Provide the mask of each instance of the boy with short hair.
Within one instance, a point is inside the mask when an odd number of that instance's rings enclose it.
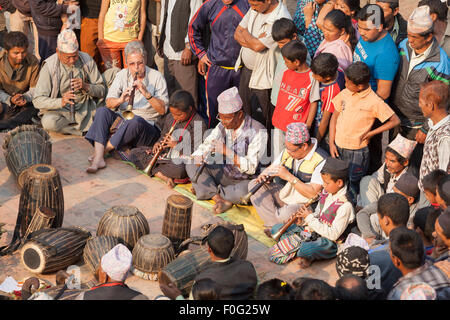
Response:
[[[287,125],[293,122],[302,122],[306,124],[309,130],[311,128],[317,108],[317,101],[320,100],[319,89],[319,84],[312,76],[312,71],[306,63],[307,50],[305,45],[297,40],[293,40],[284,46],[281,50],[284,60],[288,69],[283,74],[277,101],[272,119],[272,122],[275,128],[285,132]]]
[[[445,210],[450,206],[450,175],[448,175],[440,181],[436,190],[436,198],[437,202],[442,209]]]
[[[337,256],[337,246],[336,242],[345,232],[349,224],[353,222],[355,217],[354,210],[347,193],[348,168],[348,164],[341,160],[329,157],[321,171],[324,190],[320,193],[319,202],[314,212],[309,208],[302,206],[296,214],[297,224],[288,228],[286,233],[281,236],[281,241],[271,249],[270,260],[281,265],[292,259],[296,256],[300,258],[300,266],[304,268],[308,267],[313,261],[318,260],[331,259]],[[275,234],[283,225],[277,224],[272,228],[271,233]],[[300,226],[304,222],[304,226]]]
[[[345,71],[346,88],[342,91],[332,100],[335,110],[330,122],[330,150],[331,156],[340,158],[350,163],[349,176],[350,184],[350,189],[352,193],[352,201],[356,204],[356,196],[359,192],[359,183],[362,177],[367,173],[369,165],[369,150],[368,145],[371,138],[376,135],[393,128],[400,124],[400,120],[394,112],[371,88],[369,84],[370,78],[370,72],[368,66],[362,62],[356,62],[349,66]],[[371,129],[376,119],[380,120],[383,124],[377,128],[372,130]]]
[[[339,92],[345,88],[345,78],[343,70],[339,68],[339,64],[337,58],[332,53],[321,53],[312,60],[311,69],[313,73],[313,78],[319,82],[320,84],[319,90],[321,99],[318,104],[315,120],[314,135],[316,137],[322,148],[329,152],[328,135],[330,118],[334,111],[334,107],[332,100]]]
[[[438,169],[437,169],[424,176],[422,182],[425,197],[430,203],[433,207],[438,208],[439,208],[439,205],[436,198],[437,196],[437,189],[440,182],[443,179],[447,176],[447,174],[444,170]]]

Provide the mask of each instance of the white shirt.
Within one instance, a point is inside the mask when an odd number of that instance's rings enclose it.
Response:
[[[395,177],[391,173],[390,179],[387,185],[386,193],[390,193],[393,192],[393,187],[403,174],[407,172],[408,166],[401,171],[397,177]],[[384,178],[384,172],[385,164],[383,164],[372,176],[376,178],[380,184],[384,184],[385,183]]]
[[[447,138],[442,138],[439,142],[438,149],[438,153],[439,169],[446,171],[450,160],[450,137],[445,137]],[[437,123],[433,125],[433,123],[429,118],[429,129],[425,143],[426,145],[428,138],[432,135],[431,133],[435,131],[439,128],[446,123],[450,121],[450,115],[447,115],[447,116]]]
[[[238,156],[240,165],[239,172],[251,175],[255,174],[256,170],[265,150],[267,143],[267,132],[263,127],[251,141],[248,147],[247,154],[244,156]],[[207,155],[212,148],[212,140],[226,141],[226,145],[229,149],[233,150],[232,146],[235,139],[242,139],[251,135],[247,132],[247,133],[243,130],[245,119],[239,128],[235,130],[225,128],[226,137],[224,138],[220,129],[221,123],[216,126],[192,155],[193,156]],[[221,157],[219,160],[214,163],[228,163],[223,159],[221,155],[216,153],[216,158]]]
[[[170,60],[176,60],[180,61],[181,59],[182,51],[176,52],[174,50],[170,44],[171,34],[170,29],[171,31],[171,24],[172,12],[174,7],[177,0],[161,0],[161,17],[162,17],[160,21],[159,30],[162,30],[165,4],[165,1],[169,1],[168,4],[167,17],[165,35],[165,40],[163,45],[164,55]],[[202,0],[190,0],[190,11],[189,22],[202,4]],[[186,32],[185,43],[189,43],[188,31]]]
[[[355,215],[353,207],[351,203],[347,200],[345,196],[347,192],[347,185],[339,190],[335,195],[328,194],[323,207],[322,211],[326,210],[332,203],[339,199],[344,202],[338,209],[336,213],[336,216],[331,226],[328,225],[319,221],[320,213],[321,215],[320,205],[317,205],[316,209],[314,213],[309,215],[304,219],[309,228],[316,232],[322,236],[332,241],[336,241],[342,234],[350,223],[355,220]]]
[[[146,66],[146,74],[143,83],[151,95],[164,101],[166,111],[167,113],[169,99],[168,97],[167,84],[162,74],[158,71],[150,68]],[[136,89],[134,99],[133,112],[153,125],[161,115],[156,111],[138,89]],[[117,73],[116,77],[108,91],[107,98],[120,98],[123,91],[132,86],[134,78],[126,68]],[[125,102],[119,106],[120,110],[125,110],[129,102]]]
[[[307,155],[302,159],[294,159],[293,164],[293,173],[296,177],[298,172],[299,168],[303,161],[307,160],[311,160],[317,148],[317,139],[313,138],[311,138],[311,142],[313,145],[313,147]],[[322,177],[320,172],[325,164],[325,161],[322,161],[313,171],[311,179],[309,183],[314,184],[323,185],[323,182]],[[272,166],[281,164],[281,159],[284,152],[284,150],[283,150],[272,163]]]

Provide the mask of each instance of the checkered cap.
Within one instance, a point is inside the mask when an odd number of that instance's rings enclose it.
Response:
[[[286,141],[291,143],[297,145],[304,143],[310,140],[310,135],[307,127],[305,123],[299,122],[294,122],[296,123],[291,123],[287,126],[286,137]]]

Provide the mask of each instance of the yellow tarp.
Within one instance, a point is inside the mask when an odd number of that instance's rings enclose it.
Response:
[[[257,213],[254,207],[252,206],[234,205],[232,208],[218,216],[227,221],[230,221],[237,224],[243,224],[247,234],[256,240],[262,243],[268,247],[271,247],[276,243],[264,233],[264,229],[263,222]],[[186,196],[204,208],[210,210],[212,215],[213,214],[211,210],[215,203],[214,201],[210,200],[207,201],[197,200],[196,196],[190,191],[191,187],[191,184],[179,184],[173,189],[176,191]],[[163,182],[161,179],[154,177],[152,179]],[[128,164],[136,168],[131,162],[125,162]],[[146,174],[143,171],[137,170],[144,174]]]

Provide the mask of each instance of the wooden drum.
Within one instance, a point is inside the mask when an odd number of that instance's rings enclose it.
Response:
[[[46,164],[38,164],[31,167],[25,171],[24,176],[25,181],[21,193],[19,205],[19,215],[22,215],[21,230],[21,234],[24,235],[32,219],[38,208],[42,207],[46,207],[53,211],[54,217],[51,227],[54,228],[61,227],[63,223],[64,213],[64,201],[63,190],[59,174],[53,166]]]
[[[52,209],[45,207],[39,207],[32,218],[30,223],[26,231],[24,238],[25,239],[33,232],[43,229],[51,228],[51,226],[55,217],[55,215]]]
[[[209,254],[205,247],[201,247],[192,251],[186,251],[164,267],[158,274],[159,282],[161,284],[167,284],[172,283],[181,291],[183,295],[187,295],[191,290],[195,277],[213,263]]]
[[[185,196],[177,194],[173,194],[168,197],[164,219],[162,229],[162,234],[170,239],[173,245],[175,250],[177,250],[180,244],[185,240],[190,237],[190,233],[192,217],[192,209],[193,203],[190,199]]]
[[[64,269],[78,261],[82,256],[84,247],[91,234],[87,231],[77,227],[68,228],[43,229],[31,234],[31,239],[25,243],[21,251],[21,260],[24,266],[31,272],[41,274],[49,273]]]
[[[12,130],[8,133],[4,140],[3,146],[6,163],[8,168],[15,178],[18,184],[20,189],[23,187],[24,181],[23,173],[29,167],[36,164],[51,164],[52,145],[50,139],[50,137],[46,131],[34,125],[23,125]]]
[[[146,280],[158,280],[158,272],[175,258],[174,250],[172,244],[168,238],[160,234],[150,234],[142,236],[135,246],[132,253],[133,255],[133,264],[132,273]]]
[[[90,270],[97,279],[98,276],[98,268],[100,264],[102,257],[114,247],[122,241],[117,238],[112,236],[98,236],[89,239],[86,244],[84,249],[83,256],[84,261],[87,265]]]
[[[149,225],[144,215],[134,206],[120,205],[122,206],[114,206],[105,212],[99,223],[97,230],[97,236],[105,235],[117,237],[119,239],[127,246],[130,251],[132,251],[139,238],[142,236],[150,233]]]

